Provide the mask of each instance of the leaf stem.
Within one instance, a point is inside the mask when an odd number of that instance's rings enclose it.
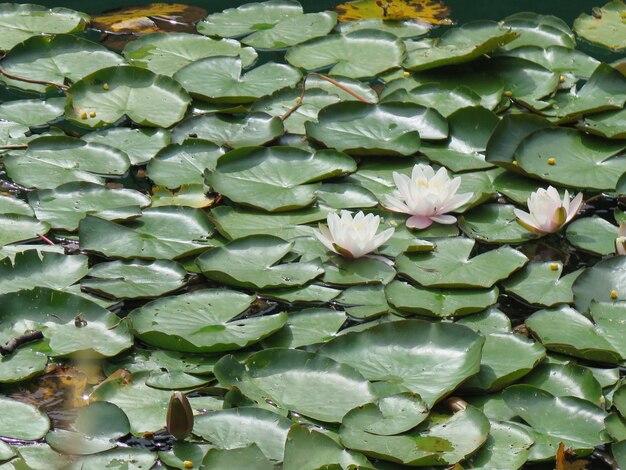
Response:
[[[368,100],[364,98],[357,93],[345,86],[330,77],[323,74],[318,73],[314,72],[310,72],[309,75],[314,75],[319,77],[323,79],[336,86],[360,101],[364,103],[371,104]]]
[[[38,84],[57,87],[62,90],[66,90],[69,88],[67,85],[41,80],[33,79],[25,77],[21,77],[8,72],[2,68],[0,68],[0,74],[5,76],[11,79],[28,83]]]

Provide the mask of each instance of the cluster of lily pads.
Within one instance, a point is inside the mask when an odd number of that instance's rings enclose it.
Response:
[[[626,193],[626,78],[619,70],[580,51],[571,28],[556,17],[521,12],[499,22],[481,21],[450,28],[439,38],[428,37],[431,27],[417,21],[362,20],[338,24],[334,12],[307,13],[294,1],[272,0],[213,13],[197,24],[197,33],[146,34],[116,53],[89,39],[89,16],[74,11],[13,4],[0,4],[0,83],[19,99],[0,103],[0,344],[5,344],[0,369],[0,469],[149,469],[158,461],[170,468],[305,470],[323,468],[402,469],[408,466],[513,469],[558,458],[614,459],[626,467],[626,386],[620,379],[620,366],[626,358],[626,260],[619,197]],[[88,405],[78,409],[72,422],[51,424],[45,410],[21,400],[14,387],[45,374],[53,363],[100,366],[104,380],[89,389]],[[195,414],[193,436],[159,452],[127,444],[129,434],[150,440],[164,428],[171,393],[184,391]]]

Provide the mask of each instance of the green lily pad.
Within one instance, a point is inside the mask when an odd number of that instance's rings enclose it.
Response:
[[[46,440],[52,448],[65,454],[82,455],[87,455],[105,451],[117,447],[115,440],[129,433],[130,429],[130,423],[124,412],[114,404],[102,401],[92,403],[85,407],[78,409],[74,422],[70,425],[70,429],[55,429],[46,434]]]
[[[314,284],[311,284],[301,287],[266,290],[262,292],[262,296],[268,298],[281,300],[292,303],[301,302],[318,302],[325,303],[329,302],[339,295],[341,291],[337,289],[330,288],[322,285]]]
[[[303,235],[313,236],[314,229],[306,224],[326,219],[329,210],[316,207],[312,207],[300,210],[280,213],[264,213],[249,209],[242,209],[226,206],[219,206],[211,210],[211,217],[220,233],[228,239],[235,239],[258,234],[278,236],[288,240]]]
[[[11,354],[0,358],[0,383],[11,383],[20,382],[39,375],[43,373],[48,363],[48,358],[45,354],[21,347]],[[0,461],[2,460],[0,455]]]
[[[43,234],[47,233],[50,227],[47,223],[41,222],[34,218],[22,215],[14,214],[0,214],[0,224],[3,228],[0,234],[0,247],[16,242],[31,239]]]
[[[184,441],[175,441],[171,449],[167,451],[159,451],[158,455],[160,460],[169,467],[185,470],[185,462],[191,462],[193,466],[190,468],[194,470],[199,470],[202,465],[202,461],[208,450],[211,446],[208,444],[196,444]]]
[[[228,470],[242,465],[246,468],[252,468],[262,470],[272,470],[275,468],[271,463],[264,455],[262,451],[253,442],[250,446],[231,449],[210,448],[202,461],[203,468],[209,468],[217,470]]]
[[[419,86],[430,84],[434,84],[444,90],[453,90],[459,87],[467,88],[473,92],[481,98],[480,103],[483,107],[492,110],[498,106],[502,99],[503,93],[505,89],[503,81],[492,73],[488,73],[483,70],[471,68],[466,65],[462,65],[457,67],[452,67],[443,71],[435,69],[421,72],[412,73],[410,77],[397,79],[390,81],[383,90],[381,94],[381,98],[385,98],[399,89],[411,90]]]
[[[88,215],[92,215],[109,220],[125,219],[131,215],[139,215],[140,209],[150,204],[150,199],[141,192],[130,189],[109,189],[101,185],[87,182],[65,183],[53,189],[43,190],[29,193],[28,197],[38,219],[49,224],[53,227],[70,231],[78,230],[79,222]]]
[[[385,95],[383,102],[392,102],[396,101],[405,102],[411,102],[423,106],[435,109],[447,118],[455,112],[462,108],[479,106],[482,98],[473,91],[465,86],[452,87],[441,86],[438,84],[427,83],[408,90],[401,88],[389,94]]]
[[[55,97],[44,100],[36,99],[7,101],[0,105],[0,119],[10,121],[21,124],[27,127],[35,127],[44,125],[54,120],[63,115],[64,111],[65,98],[53,98]]]
[[[502,396],[502,392],[470,396],[466,398],[469,404],[475,407],[484,413],[489,419],[504,422],[509,422],[517,416],[513,410],[507,406]]]
[[[75,82],[103,68],[122,65],[126,62],[122,57],[101,45],[73,35],[58,35],[54,36],[35,36],[18,45],[11,50],[3,61],[3,69],[13,75],[32,80],[40,80],[63,85],[66,79]],[[40,93],[57,90],[56,86],[27,82],[13,79],[3,76],[0,80],[9,86]],[[84,60],[84,53],[89,54],[90,60]]]
[[[318,200],[323,205],[338,209],[364,208],[378,206],[378,199],[367,189],[355,184],[347,183],[341,183],[328,183],[322,184],[321,188],[317,191]]]
[[[626,108],[623,109],[596,113],[591,116],[586,116],[580,129],[589,133],[612,139],[626,139]]]
[[[575,364],[541,364],[523,378],[522,383],[534,386],[550,393],[556,397],[566,396],[577,397],[588,401],[600,407],[603,401],[602,388],[589,369]]]
[[[16,152],[4,157],[4,164],[11,179],[15,182],[27,187],[42,189],[52,189],[64,183],[80,181],[103,184],[105,175],[121,176],[129,169],[130,162],[126,153],[107,145],[86,142],[82,140],[69,137],[41,137],[30,142],[26,151]]]
[[[450,30],[443,35],[438,41],[424,40],[407,46],[407,56],[403,64],[406,69],[417,71],[425,70],[447,65],[451,65],[469,62],[502,46],[514,40],[519,35],[493,21],[474,21]]]
[[[312,40],[306,43],[292,47],[287,51],[285,58],[291,65],[308,70],[329,69],[328,74],[354,78],[373,77],[380,73],[400,66],[404,58],[405,50],[404,44],[394,35],[383,31],[367,30],[363,31],[356,31],[345,34],[334,34]]]
[[[231,242],[222,247],[215,248],[200,256],[197,260],[198,265],[205,276],[212,280],[221,282],[225,284],[250,288],[271,288],[297,286],[304,284],[322,274],[323,270],[318,261],[277,264],[290,250],[293,244],[280,238],[267,235],[259,235],[241,238]]]
[[[375,467],[361,454],[347,450],[330,437],[321,432],[303,425],[293,425],[290,429],[286,439],[285,454],[283,466],[284,470],[315,470],[322,468],[337,466],[341,468],[357,468],[365,470],[371,470]]]
[[[104,468],[111,470],[150,470],[156,463],[158,454],[147,449],[135,448],[126,448],[118,447],[118,448],[95,454],[80,457],[72,461],[64,468],[67,470],[98,470]]]
[[[518,35],[515,40],[505,45],[502,49],[511,50],[526,46],[538,46],[543,48],[547,48],[551,46],[560,46],[572,49],[575,47],[576,43],[574,35],[567,24],[563,20],[551,15],[540,15],[529,12],[523,12],[506,17],[502,23],[505,28],[509,28]]]
[[[260,3],[251,3],[210,15],[197,25],[198,32],[207,36],[230,37],[244,36],[241,42],[259,49],[283,49],[329,33],[335,25],[338,16],[333,12],[324,12],[303,14],[302,8],[298,2],[279,0],[273,0]]]
[[[36,440],[41,438],[47,433],[50,426],[50,421],[48,417],[32,405],[19,402],[10,398],[0,397],[0,411],[3,417],[0,423],[0,436],[16,439],[25,440]]]
[[[433,251],[425,253],[410,253],[399,256],[396,261],[398,271],[423,286],[430,287],[477,287],[488,288],[492,286],[499,280],[507,278],[510,274],[524,266],[528,260],[522,253],[509,247],[501,247],[481,254],[470,259],[470,255],[475,245],[475,240],[464,238],[435,239],[436,247]]]
[[[395,277],[396,272],[393,268],[383,261],[378,259],[365,257],[351,260],[336,256],[324,264],[324,275],[322,279],[323,282],[334,285],[354,285],[388,283]]]
[[[255,102],[252,107],[252,111],[263,112],[281,118],[287,116],[283,123],[285,127],[285,131],[291,134],[297,134],[304,135],[306,132],[305,127],[305,123],[310,121],[317,122],[317,117],[320,110],[329,105],[342,101],[340,97],[328,91],[320,89],[309,89],[310,76],[307,76],[307,89],[302,98],[302,90],[290,88],[277,91],[269,96],[260,99]]]
[[[489,168],[494,165],[485,161],[484,153],[488,141],[499,120],[494,113],[481,107],[461,108],[449,116],[450,135],[445,143],[423,143],[420,151],[426,155],[428,159],[446,167],[455,172]]]
[[[622,1],[614,0],[601,7],[594,7],[592,15],[583,13],[574,21],[573,28],[577,35],[590,42],[604,46],[617,51],[626,48],[626,26],[623,19],[626,11],[626,7]]]
[[[173,297],[168,297],[159,299],[132,311],[130,315],[133,333],[143,341],[149,344],[170,350],[186,352],[217,352],[241,349],[257,342],[279,330],[287,320],[287,313],[239,319],[234,320],[252,304],[254,297],[239,292],[220,289],[205,289]]]
[[[313,153],[288,147],[249,147],[244,149],[234,150],[227,153],[218,160],[215,171],[207,171],[206,182],[216,191],[238,203],[269,211],[281,211],[297,209],[311,205],[315,200],[320,184],[310,184],[320,180],[342,175],[356,170],[356,162],[346,155],[335,151],[320,151]]]
[[[257,59],[257,53],[252,48],[242,47],[238,41],[226,39],[217,40],[193,34],[183,33],[156,33],[142,36],[135,40],[128,43],[124,49],[123,54],[131,65],[148,69],[155,73],[172,77],[178,70],[191,63],[207,57],[220,56],[231,56],[240,57],[244,67],[250,66]]]
[[[405,20],[387,20],[380,18],[369,18],[371,19],[354,20],[340,23],[336,28],[341,33],[347,33],[359,30],[372,29],[383,31],[394,35],[399,38],[406,39],[425,35],[434,27],[430,24],[422,21],[409,19]]]
[[[227,146],[233,148],[262,145],[283,134],[284,128],[281,119],[267,114],[255,112],[243,117],[236,117],[213,114],[206,114],[187,119],[172,130],[172,142],[179,144],[190,138],[207,140],[219,146]]]
[[[44,253],[40,256],[36,250],[30,250],[22,253],[18,253],[12,263],[7,259],[0,261],[0,294],[30,289],[37,287],[45,287],[60,290],[73,284],[83,278],[88,272],[88,257],[81,255],[68,255],[53,253]]]
[[[179,70],[174,77],[193,97],[211,102],[222,103],[249,103],[283,88],[292,87],[300,81],[301,75],[298,70],[287,65],[271,62],[267,62],[242,75],[242,61],[237,57],[219,56],[221,57],[210,57],[193,62]]]
[[[468,390],[484,392],[499,390],[512,383],[517,381],[532,370],[545,356],[545,348],[539,343],[519,335],[508,333],[492,333],[486,335],[482,352],[480,372],[462,385],[463,389]]]
[[[98,217],[88,216],[80,221],[79,230],[81,249],[102,253],[109,257],[153,259],[173,259],[196,254],[215,245],[210,239],[215,229],[201,210],[185,207],[165,206],[145,209],[140,217],[132,219],[123,225],[108,221]]]
[[[287,410],[291,410],[314,419],[329,422],[340,422],[346,413],[356,407],[372,401],[376,397],[369,382],[363,378],[361,374],[352,368],[326,357],[294,349],[277,349],[263,350],[252,355],[241,365],[230,356],[225,356],[215,365],[214,373],[223,387],[235,385],[245,395],[258,403],[267,405],[266,401],[270,400],[272,406]],[[314,387],[316,394],[309,393]]]
[[[106,262],[98,264],[91,269],[89,276],[81,282],[81,287],[109,297],[120,298],[145,298],[156,297],[177,290],[185,284],[186,272],[177,262],[165,260],[148,261],[133,259],[129,260]]]
[[[614,303],[602,302],[592,302],[590,309],[591,316],[593,319],[599,332],[613,347],[620,354],[622,358],[626,358],[626,342],[624,339],[624,334],[626,331],[623,325],[623,318],[626,313],[626,304],[619,302]]]
[[[138,125],[150,127],[169,127],[181,121],[184,116],[191,99],[178,82],[168,77],[156,74],[146,69],[132,66],[102,68],[78,81],[67,90],[66,118],[79,125],[94,128],[108,126],[115,123],[125,116]]]
[[[55,8],[49,9],[41,5],[5,3],[0,8],[0,50],[10,50],[16,45],[32,36],[38,36],[44,33],[52,34],[78,32],[84,30],[90,19],[86,14],[64,8]]]
[[[379,105],[356,102],[341,102],[329,106],[321,110],[318,116],[318,122],[305,123],[307,136],[335,149],[357,155],[399,155],[408,156],[416,153],[420,146],[420,139],[445,139],[448,134],[447,122],[437,111],[410,103],[384,103]]]
[[[363,319],[369,319],[380,316],[390,311],[391,308],[387,302],[383,285],[371,285],[359,286],[357,285],[344,290],[335,300],[338,304],[343,305],[346,313],[352,317]]]
[[[119,322],[119,317],[94,303],[81,297],[63,292],[38,287],[31,290],[5,294],[0,297],[0,342],[4,343],[13,337],[21,335],[28,330],[41,330],[44,336],[44,341],[32,343],[30,347],[34,350],[43,352],[50,356],[60,357],[73,355],[83,357],[111,357],[129,348],[132,342],[126,324]]]
[[[503,55],[525,59],[536,63],[548,69],[562,74],[569,73],[573,74],[577,77],[586,78],[590,77],[601,62],[578,50],[559,45],[555,45],[546,47],[531,45],[520,47],[503,53]]]
[[[415,314],[430,317],[453,317],[462,316],[481,311],[497,301],[498,293],[498,288],[494,287],[490,289],[433,289],[417,286],[413,286],[407,283],[399,281],[393,281],[386,286],[385,291],[388,302],[402,312],[409,314]]]
[[[614,364],[620,361],[620,354],[604,337],[602,330],[600,330],[587,318],[568,306],[562,306],[557,308],[542,310],[533,314],[526,320],[526,324],[534,333],[548,350],[587,360]]]
[[[432,323],[422,320],[404,320],[377,325],[360,332],[349,333],[337,337],[322,346],[319,353],[355,368],[369,380],[395,387],[400,391],[408,390],[418,394],[429,407],[456,388],[459,384],[478,371],[480,364],[480,354],[484,339],[468,328],[448,323]],[[435,350],[447,351],[448,357],[443,363]]]
[[[527,206],[527,202],[532,193],[541,188],[548,190],[549,184],[540,182],[534,179],[529,178],[519,173],[515,173],[511,171],[506,171],[498,175],[494,180],[494,186],[496,190],[510,200],[522,206]],[[564,190],[559,188],[557,190],[562,197],[564,194]]]
[[[347,448],[359,451],[371,457],[412,466],[422,466],[446,464],[450,465],[459,462],[477,450],[487,439],[489,432],[489,421],[482,412],[470,406],[464,410],[458,412],[450,417],[445,415],[436,415],[415,429],[407,433],[394,436],[380,436],[358,429],[353,428],[346,424],[340,428],[340,440]]]
[[[166,426],[166,414],[171,392],[150,387],[144,383],[150,373],[146,371],[132,374],[128,376],[107,381],[98,386],[95,391],[91,393],[90,398],[91,402],[106,401],[118,406],[126,415],[130,424],[130,431],[136,435],[141,435],[146,432],[154,432]]]
[[[484,335],[488,335],[494,333],[511,333],[511,322],[508,316],[496,307],[488,307],[485,311],[469,316],[458,319],[455,323],[467,326],[475,331]]]
[[[7,214],[22,215],[31,217],[35,215],[31,207],[25,202],[13,196],[8,196],[0,195],[0,214]]]
[[[358,429],[377,435],[389,436],[408,431],[423,422],[428,416],[430,411],[427,405],[417,394],[409,392],[398,393],[383,397],[373,403],[366,404],[352,410],[344,417],[343,425]]]
[[[169,132],[164,129],[144,129],[114,128],[91,132],[81,138],[86,141],[105,144],[125,152],[133,165],[144,164],[153,158],[157,153],[160,150],[170,143],[170,139]]]
[[[515,151],[521,142],[536,131],[553,126],[550,122],[541,117],[535,115],[522,113],[520,114],[508,114],[503,117],[495,128],[487,144],[486,151],[486,161],[500,165],[508,169],[519,171],[517,167],[513,163],[515,160]]]
[[[284,326],[270,337],[262,341],[265,348],[288,348],[293,349],[314,344],[326,342],[334,337],[338,331],[345,322],[347,318],[346,313],[327,308],[311,308],[302,310],[289,314],[287,321]]]
[[[517,222],[517,218],[513,212],[514,206],[506,204],[484,204],[463,214],[459,219],[459,226],[466,235],[479,241],[487,243],[519,243],[530,240],[538,236],[530,231]]]
[[[531,262],[526,267],[503,282],[503,286],[507,292],[511,292],[529,303],[546,307],[550,307],[560,303],[573,303],[573,297],[572,286],[575,281],[582,272],[580,269],[561,277],[563,266],[561,262]]]
[[[283,461],[286,440],[291,423],[288,419],[268,410],[250,407],[241,407],[211,412],[201,415],[195,419],[193,433],[210,441],[216,448],[227,450],[245,448],[250,445],[255,444],[267,458],[277,462]]]
[[[530,425],[536,435],[536,440],[531,450],[530,461],[554,458],[560,441],[568,448],[572,448],[577,455],[587,455],[598,445],[608,442],[610,438],[604,429],[605,412],[587,401],[574,397],[556,397],[548,392],[529,385],[513,385],[503,392],[503,396],[508,406]]]
[[[204,170],[214,170],[217,163],[217,159],[225,153],[225,149],[210,142],[201,140],[188,140],[181,144],[173,144],[162,149],[147,165],[147,175],[157,184],[170,188],[177,188],[184,185],[204,184]]]
[[[546,114],[557,119],[559,123],[574,122],[584,115],[608,110],[621,109],[626,102],[626,78],[618,71],[606,64],[600,64],[585,84],[575,94],[565,93],[556,95],[554,105],[550,109],[545,111]]]
[[[609,258],[602,260],[595,265],[587,268],[578,278],[573,286],[575,304],[577,309],[581,312],[587,312],[594,301],[599,302],[608,302],[619,300],[626,299],[626,258],[621,256]],[[616,298],[612,298],[611,290],[616,292]]]
[[[490,420],[490,426],[489,435],[484,445],[466,461],[472,468],[477,469],[505,468],[516,469],[522,467],[527,460],[530,453],[529,449],[534,444],[534,438],[531,432],[524,427],[513,422],[505,422]]]

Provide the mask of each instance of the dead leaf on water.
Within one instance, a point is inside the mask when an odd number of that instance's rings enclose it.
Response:
[[[195,23],[207,15],[207,10],[194,6],[182,4],[153,3],[145,5],[118,9],[98,15],[92,17],[91,27],[104,32],[119,34],[133,34],[138,35],[157,32],[195,32]]]
[[[358,0],[338,5],[335,9],[339,16],[338,21],[343,22],[370,19],[397,20],[418,20],[436,25],[443,24],[452,24],[453,22],[448,18],[450,11],[445,3],[433,0]]]

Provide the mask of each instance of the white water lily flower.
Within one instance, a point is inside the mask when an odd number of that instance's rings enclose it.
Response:
[[[416,164],[413,168],[411,177],[395,172],[393,174],[393,178],[401,198],[387,196],[384,204],[387,209],[412,215],[406,222],[407,227],[419,229],[427,228],[434,222],[445,224],[451,224],[456,222],[456,218],[448,213],[457,209],[468,202],[472,198],[473,193],[456,194],[461,182],[461,177],[450,178],[446,169],[442,167],[436,173],[429,165],[421,164]]]
[[[626,222],[620,222],[619,226],[618,235],[615,241],[616,251],[617,255],[626,255]]]
[[[575,216],[581,207],[583,200],[583,194],[580,193],[570,201],[569,193],[566,189],[562,201],[557,190],[553,187],[549,185],[548,189],[540,188],[531,194],[527,201],[528,213],[518,209],[513,210],[518,219],[519,223],[528,229],[536,233],[544,234],[557,232]]]
[[[319,223],[319,232],[314,232],[320,242],[330,250],[347,258],[360,258],[375,250],[389,239],[394,233],[393,227],[377,234],[381,218],[372,214],[365,215],[361,210],[353,217],[350,211],[342,210],[340,216],[335,213],[328,214],[327,219],[328,227]]]

